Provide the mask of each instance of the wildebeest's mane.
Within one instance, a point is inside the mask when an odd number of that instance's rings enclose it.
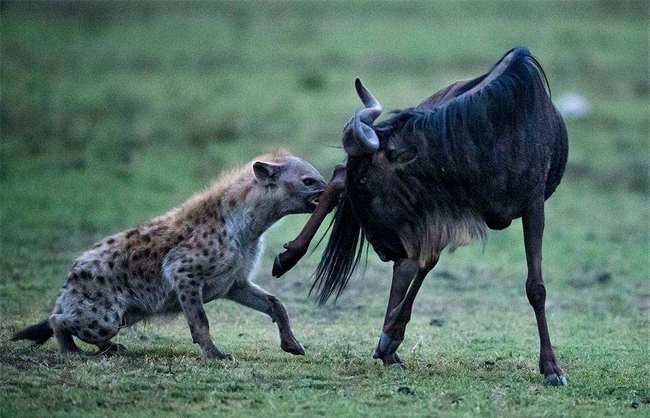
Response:
[[[456,201],[447,203],[457,207],[473,208],[474,212],[487,219],[491,216],[490,210],[496,190],[471,188],[475,184],[483,184],[485,176],[498,175],[505,166],[517,171],[520,157],[516,152],[494,152],[503,147],[510,147],[511,139],[521,132],[536,132],[539,126],[550,126],[556,122],[548,116],[555,113],[551,102],[543,69],[526,48],[518,48],[509,52],[500,61],[508,63],[498,76],[489,80],[490,73],[480,77],[483,81],[453,98],[448,98],[429,110],[412,108],[401,111],[375,127],[383,147],[387,146],[386,140],[395,135],[412,144],[420,142],[419,138],[424,138],[426,145],[426,157],[421,159],[423,165],[419,171],[419,180],[423,186],[435,188],[439,184],[447,185],[441,190]],[[519,195],[523,201],[535,193],[536,184],[530,184]],[[433,210],[446,210],[436,201],[428,201]],[[532,148],[518,152],[537,152]],[[534,138],[530,138],[529,145],[536,142]],[[499,67],[498,62],[492,71]],[[553,186],[547,192],[552,192]]]
[[[507,137],[509,132],[520,129],[528,122],[528,116],[539,112],[549,101],[548,83],[542,67],[526,48],[515,48],[504,55],[489,72],[469,82],[455,93],[455,97],[442,100],[440,104],[426,110],[411,108],[391,112],[391,117],[373,126],[379,137],[382,148],[390,135],[423,135],[430,142],[436,142],[436,146],[432,147],[433,155],[429,155],[431,167],[447,167],[446,176],[460,183],[477,184],[477,176],[485,175],[485,171],[478,169],[475,163],[481,159],[481,155],[489,154],[501,136]],[[335,216],[330,237],[316,272],[311,291],[317,290],[319,303],[325,303],[333,293],[338,297],[347,285],[362,254],[364,244],[364,233],[358,220],[354,218],[354,214],[348,199],[344,199]],[[507,66],[495,77],[488,77],[508,57]],[[442,148],[453,149],[455,153],[445,153]],[[480,198],[473,197],[476,202],[483,204]],[[462,199],[460,192],[457,198]],[[444,207],[436,208],[445,211]]]
[[[379,133],[393,131],[399,127],[407,127],[413,130],[421,130],[423,126],[429,127],[437,119],[441,120],[434,125],[449,125],[444,119],[448,116],[447,111],[455,114],[451,121],[453,126],[447,126],[449,134],[453,134],[453,128],[462,129],[473,122],[491,104],[518,105],[522,98],[521,93],[528,99],[528,104],[536,104],[540,93],[547,91],[550,98],[550,89],[545,72],[535,57],[525,48],[514,48],[509,51],[494,65],[490,71],[474,79],[465,82],[464,86],[455,92],[455,98],[444,100],[439,106],[434,105],[431,110],[421,110],[415,107],[390,111],[391,117],[375,125],[374,129]],[[512,53],[508,67],[497,77],[475,91],[469,92],[477,87]]]

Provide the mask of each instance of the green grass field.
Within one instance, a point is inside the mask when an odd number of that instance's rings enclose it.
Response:
[[[0,3],[0,206],[0,416],[189,416],[230,414],[236,416],[650,416],[649,165],[648,3],[627,1],[525,2],[442,2],[402,3],[83,3]],[[281,145],[314,162],[326,177],[345,154],[339,147],[341,128],[358,104],[351,82],[359,75],[388,109],[411,106],[454,80],[482,74],[507,50],[519,44],[530,47],[545,67],[555,98],[572,91],[584,95],[592,106],[587,117],[569,121],[570,159],[564,181],[547,205],[544,263],[550,331],[558,357],[569,378],[569,387],[547,387],[537,370],[538,341],[533,312],[524,296],[525,262],[520,221],[503,232],[490,232],[488,241],[447,253],[423,285],[401,351],[407,370],[386,369],[371,358],[383,319],[392,269],[370,253],[365,275],[358,275],[338,303],[318,308],[307,295],[319,251],[280,280],[269,277],[273,257],[307,219],[301,215],[286,219],[267,233],[267,248],[256,281],[287,303],[297,336],[306,347],[306,357],[293,357],[280,350],[275,325],[261,315],[223,300],[207,305],[213,338],[235,361],[202,362],[182,317],[140,324],[116,337],[131,350],[125,356],[70,358],[59,355],[52,340],[37,350],[8,340],[17,329],[47,317],[73,258],[100,237],[135,225],[176,206],[224,170],[236,166],[273,147]]]

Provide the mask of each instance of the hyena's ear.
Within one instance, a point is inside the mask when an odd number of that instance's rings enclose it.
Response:
[[[281,170],[281,165],[277,164],[268,163],[266,162],[258,161],[253,164],[253,169],[255,177],[259,180],[265,184],[273,184],[279,179]]]

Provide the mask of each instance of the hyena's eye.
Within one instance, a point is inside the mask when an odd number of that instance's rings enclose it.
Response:
[[[303,184],[308,187],[313,185],[316,184],[316,180],[312,178],[306,178],[302,180]]]

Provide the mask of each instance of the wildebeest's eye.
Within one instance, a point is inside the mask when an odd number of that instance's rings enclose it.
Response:
[[[306,178],[302,180],[303,184],[308,187],[312,186],[312,185],[316,184],[316,180],[312,178]]]
[[[388,158],[393,161],[400,163],[406,163],[411,161],[415,158],[417,153],[415,147],[409,147],[409,148],[398,150],[393,150],[389,153]]]

